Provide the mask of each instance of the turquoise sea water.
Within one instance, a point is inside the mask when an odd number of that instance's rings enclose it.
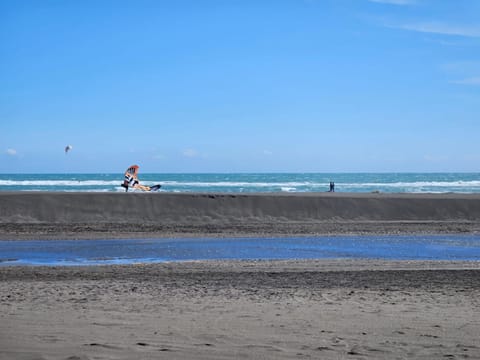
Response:
[[[444,236],[350,236],[283,238],[246,238],[234,239],[230,238],[178,239],[97,240],[37,241],[0,241],[0,266],[27,265],[77,265],[150,263],[172,261],[211,260],[245,260],[302,259],[331,259],[335,258],[352,259],[413,260],[455,260],[480,261],[480,236],[446,235]]]
[[[147,174],[140,174],[140,182],[146,185],[162,184],[161,191],[172,192],[216,192],[239,193],[266,192],[319,192],[328,191],[330,181],[335,182],[335,190],[341,192],[348,192],[421,193],[480,193],[480,173],[251,173],[229,174]],[[70,191],[103,192],[120,192],[125,190],[119,185],[123,179],[123,173],[116,174],[0,174],[0,191]]]

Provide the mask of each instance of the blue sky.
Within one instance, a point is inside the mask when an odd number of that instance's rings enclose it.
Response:
[[[480,170],[480,0],[306,0],[130,1],[56,0],[14,1],[0,0],[0,154],[2,173],[71,172],[121,172],[132,163],[138,163],[144,172],[476,172]],[[63,148],[70,144],[74,148],[66,155]]]

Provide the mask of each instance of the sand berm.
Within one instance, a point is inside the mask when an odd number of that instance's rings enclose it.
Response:
[[[193,236],[272,236],[350,234],[475,233],[480,231],[480,194],[399,194],[367,193],[296,193],[232,194],[172,193],[77,193],[55,192],[0,192],[0,238],[6,239],[83,238],[99,238]]]

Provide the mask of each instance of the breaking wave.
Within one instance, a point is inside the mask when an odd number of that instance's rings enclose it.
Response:
[[[162,184],[162,191],[173,192],[225,192],[229,193],[278,192],[320,192],[329,191],[329,181],[335,180],[335,190],[341,192],[375,192],[398,193],[480,193],[480,174],[372,174],[351,174],[340,173],[336,174],[144,174],[140,179],[144,185]],[[0,174],[0,191],[82,191],[107,192],[124,191],[120,184],[123,179],[120,174],[57,174],[34,174],[24,175],[20,174],[4,175]]]

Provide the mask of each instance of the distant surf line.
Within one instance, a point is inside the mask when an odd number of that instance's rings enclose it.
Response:
[[[171,192],[216,192],[239,193],[272,192],[319,192],[328,191],[330,181],[335,182],[335,190],[341,192],[374,192],[397,193],[480,193],[480,174],[460,173],[428,174],[421,173],[403,174],[389,173],[381,174],[357,173],[335,173],[329,174],[317,173],[295,174],[297,173],[273,174],[244,173],[240,174],[152,174],[146,173],[141,176],[142,184],[149,185],[162,184],[162,191]],[[124,190],[120,185],[124,176],[120,174],[0,174],[0,191],[64,191],[97,192],[123,192]]]

